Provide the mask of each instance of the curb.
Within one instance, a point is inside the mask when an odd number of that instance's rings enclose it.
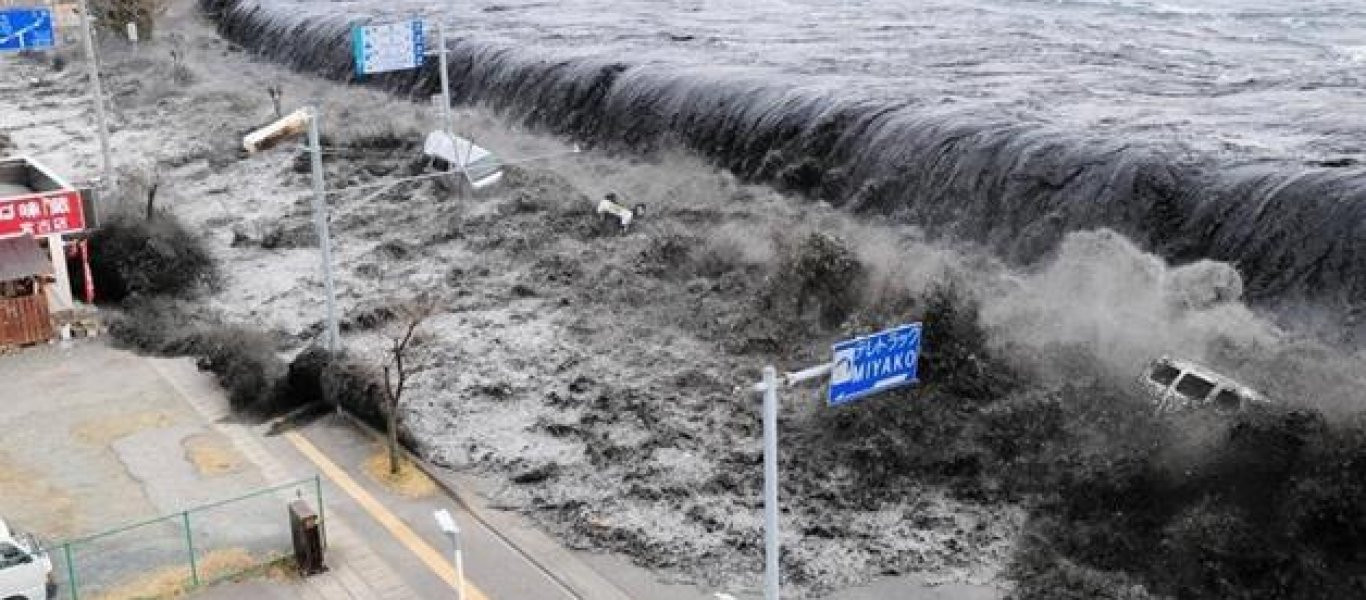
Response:
[[[435,482],[441,490],[487,530],[502,541],[572,596],[581,600],[632,600],[630,596],[590,567],[572,555],[546,534],[523,524],[513,517],[488,508],[484,500],[468,490],[471,486],[462,484],[458,475],[447,473],[418,456],[400,443],[401,452],[421,471]],[[340,414],[359,431],[381,441],[386,440],[381,433],[343,409]]]

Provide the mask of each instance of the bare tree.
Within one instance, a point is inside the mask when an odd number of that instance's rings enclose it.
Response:
[[[400,471],[400,460],[398,455],[397,416],[404,392],[418,360],[412,354],[419,327],[438,310],[439,302],[436,296],[424,294],[399,306],[395,316],[396,325],[389,339],[390,344],[386,350],[386,363],[383,367],[384,388],[387,405],[387,434],[390,474],[397,475]]]

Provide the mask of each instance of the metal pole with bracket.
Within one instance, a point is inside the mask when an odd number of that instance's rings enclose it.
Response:
[[[778,392],[779,380],[775,366],[766,366],[763,370],[763,381],[754,386],[753,390],[764,394],[763,409],[763,425],[764,479],[763,483],[765,556],[765,600],[779,600],[780,582],[780,561],[778,483]],[[796,372],[783,374],[782,383],[789,387],[808,380],[828,376],[834,365],[827,363]]]
[[[451,107],[452,107],[448,68],[448,52],[445,26],[443,22],[438,21],[437,26],[438,31],[440,79],[442,92],[442,107],[443,127],[448,134],[453,135],[454,126]]]
[[[765,600],[778,600],[780,583],[779,570],[779,549],[777,443],[777,406],[778,402],[776,369],[772,366],[766,366],[763,371],[764,401],[763,410],[764,496],[765,550]]]
[[[339,348],[339,328],[332,265],[330,236],[328,228],[328,215],[325,194],[319,126],[319,114],[316,107],[309,110],[309,119],[308,134],[311,159],[314,216],[320,246],[322,267],[326,299],[325,341],[328,352],[335,353]]]

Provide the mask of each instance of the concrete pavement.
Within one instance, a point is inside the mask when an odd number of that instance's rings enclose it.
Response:
[[[290,597],[338,599],[401,598],[450,598],[454,592],[449,540],[440,532],[432,513],[444,508],[454,516],[462,532],[468,600],[503,599],[576,599],[626,600],[632,597],[516,515],[487,510],[477,498],[467,494],[461,501],[444,492],[417,499],[400,495],[373,480],[361,467],[380,443],[345,417],[326,416],[306,427],[280,435],[266,435],[264,426],[233,422],[218,386],[189,361],[149,359],[158,371],[200,412],[272,481],[287,481],[315,473],[322,473],[331,572],[299,582],[254,582],[224,585],[206,592],[212,598],[269,598],[271,593]],[[456,484],[445,481],[447,493]]]
[[[330,571],[315,577],[221,583],[194,593],[209,598],[340,600],[398,600],[454,597],[449,540],[439,531],[432,512],[446,508],[456,519],[463,533],[468,600],[587,598],[613,600],[642,597],[676,600],[707,598],[696,589],[655,584],[643,571],[623,580],[624,565],[606,569],[563,547],[519,514],[491,509],[457,474],[431,470],[445,491],[414,499],[393,492],[363,471],[362,466],[379,446],[372,434],[344,418],[329,416],[285,435],[271,435],[268,426],[236,420],[216,382],[187,359],[155,359],[111,348],[99,339],[32,349],[0,360],[0,373],[14,383],[0,394],[0,422],[23,441],[0,453],[0,481],[28,482],[34,494],[0,495],[0,510],[50,538],[67,539],[288,483],[320,475]],[[218,519],[205,539],[247,549],[263,544],[262,552],[287,552],[289,545],[281,498],[274,495]],[[111,581],[143,575],[163,564],[133,565],[127,553],[143,539],[114,540],[109,557]],[[183,561],[184,547],[168,548],[168,567]],[[87,571],[95,566],[81,555],[75,562]],[[165,536],[173,546],[185,543],[183,537]]]
[[[345,508],[348,500],[334,486],[324,485],[324,515],[328,547],[327,557],[328,573],[281,585],[295,598],[310,600],[408,600],[433,597],[430,593],[419,593],[385,561],[371,544],[373,538],[357,535]],[[308,464],[290,454],[281,441],[262,438],[253,426],[233,419],[221,390],[212,379],[199,371],[190,360],[146,359],[179,393],[184,400],[212,424],[214,430],[231,440],[241,454],[257,466],[262,476],[270,483],[290,482],[313,474]],[[238,584],[227,585],[210,592],[224,598],[257,598],[251,591],[262,589],[265,583],[250,583],[243,589],[235,589]]]

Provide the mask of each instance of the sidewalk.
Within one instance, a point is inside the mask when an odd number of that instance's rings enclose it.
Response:
[[[358,534],[345,516],[342,504],[345,499],[334,492],[324,496],[325,523],[328,542],[327,573],[298,581],[284,582],[250,582],[226,585],[201,592],[201,598],[250,598],[260,600],[275,598],[301,598],[309,600],[414,600],[428,596],[417,594]],[[289,466],[279,457],[281,453],[270,451],[251,426],[234,421],[221,391],[211,379],[197,370],[192,362],[184,360],[147,359],[196,411],[211,423],[209,427],[229,439],[243,456],[257,466],[262,476],[271,484],[289,482],[313,473],[297,463]]]
[[[630,600],[630,595],[521,518],[488,510],[479,499],[466,494],[453,499],[451,483],[434,480],[431,493],[420,497],[403,496],[382,485],[361,468],[379,449],[379,442],[348,419],[328,415],[301,429],[268,436],[265,426],[236,423],[216,383],[187,360],[147,359],[196,411],[213,423],[210,427],[231,441],[268,481],[289,481],[319,473],[322,477],[325,525],[329,544],[326,561],[329,573],[296,581],[253,581],[221,585],[197,593],[206,598],[268,600],[279,598],[382,600],[453,597],[457,579],[450,555],[451,545],[435,523],[434,511],[443,509],[451,513],[460,528],[467,600],[509,599],[568,600],[587,597],[596,600]],[[674,595],[649,593],[650,597],[674,600]]]

